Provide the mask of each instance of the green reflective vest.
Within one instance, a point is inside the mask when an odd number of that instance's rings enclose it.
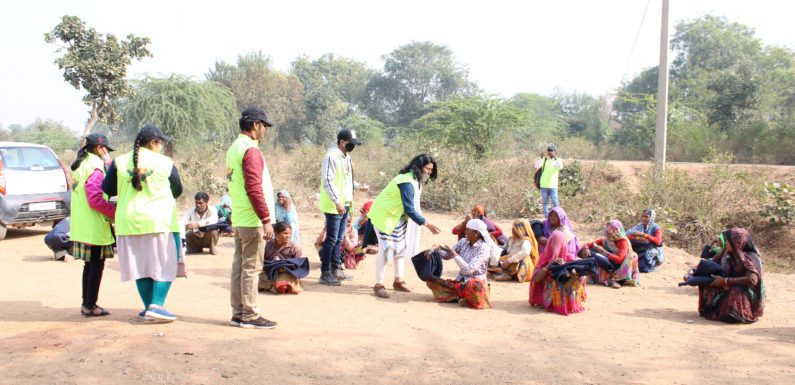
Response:
[[[540,181],[540,188],[558,188],[558,177],[560,169],[557,166],[557,160],[548,159],[544,159],[544,163]]]
[[[341,199],[345,195],[344,188],[344,175],[345,157],[343,154],[335,152],[334,154],[329,154],[326,156],[337,156],[337,167],[335,171],[335,175],[333,185],[339,194]],[[319,208],[323,213],[334,214],[338,214],[336,207],[336,203],[332,201],[323,185],[322,177],[323,178],[321,174],[320,191],[320,198],[318,204]],[[343,205],[349,203],[342,201]]]
[[[116,158],[118,199],[115,222],[117,235],[137,235],[170,232],[179,232],[176,203],[171,191],[169,179],[174,162],[168,157],[141,146],[138,155],[138,166],[142,180],[142,190],[138,191],[131,184],[134,169],[132,151]]]
[[[243,157],[249,148],[257,148],[257,152],[261,157],[262,155],[258,148],[258,142],[246,135],[241,133],[228,150],[226,157],[227,179],[229,194],[232,201],[232,207],[231,222],[233,227],[258,227],[263,224],[257,215],[250,201],[245,188],[245,183],[242,166]],[[268,169],[263,156],[262,185],[262,189],[268,209],[272,219],[275,214],[274,203],[274,194]]]
[[[387,234],[391,234],[404,212],[400,191],[398,185],[404,183],[410,183],[415,180],[413,173],[409,172],[408,173],[400,174],[393,178],[375,199],[368,213],[368,217],[376,228]]]
[[[100,212],[90,207],[88,202],[85,184],[92,173],[98,169],[105,175],[104,161],[92,153],[88,153],[86,158],[82,162],[77,170],[72,172],[71,217],[70,240],[91,245],[102,246],[114,244],[114,238],[111,232],[110,219]],[[103,194],[104,199],[108,197]]]

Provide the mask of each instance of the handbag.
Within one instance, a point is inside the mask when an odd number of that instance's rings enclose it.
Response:
[[[540,186],[541,176],[545,167],[546,161],[547,159],[545,158],[541,168],[537,170],[536,171],[534,175],[534,184],[536,188],[540,190]]]

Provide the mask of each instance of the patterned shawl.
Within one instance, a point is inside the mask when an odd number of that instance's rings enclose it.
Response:
[[[721,264],[730,276],[740,276],[745,274],[739,271],[736,260],[739,259],[744,268],[745,272],[752,272],[758,275],[758,284],[754,287],[749,287],[751,306],[754,316],[758,317],[762,315],[765,303],[766,292],[763,280],[763,272],[762,263],[757,249],[749,232],[742,228],[734,228],[723,232],[725,239],[732,246],[733,252],[726,250],[723,251],[720,258]]]
[[[626,233],[632,235],[636,232],[640,232],[648,234],[653,236],[660,227],[655,221],[656,214],[654,210],[650,208],[648,208],[643,211],[644,213],[649,212],[650,218],[648,225],[643,225],[642,221],[636,225],[627,230]]]
[[[620,221],[612,220],[607,222],[606,226],[606,230],[604,234],[603,246],[609,253],[617,254],[619,249],[616,244],[619,240],[623,239],[627,240],[627,244],[631,244],[622,225]],[[607,230],[611,226],[617,229],[619,235],[615,238],[611,238]]]

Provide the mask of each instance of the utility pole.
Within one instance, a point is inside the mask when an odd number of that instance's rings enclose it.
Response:
[[[668,79],[669,75],[667,55],[668,53],[668,24],[669,0],[662,0],[662,12],[659,68],[656,124],[655,147],[655,174],[656,178],[661,178],[664,173],[666,157],[667,123],[668,87]]]

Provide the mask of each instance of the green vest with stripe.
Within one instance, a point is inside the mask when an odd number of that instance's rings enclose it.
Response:
[[[78,242],[99,246],[111,245],[115,241],[111,231],[110,220],[105,215],[89,206],[85,184],[92,173],[96,170],[100,170],[104,177],[105,171],[103,159],[89,152],[76,170],[72,172],[71,217],[70,240]],[[102,195],[107,201],[107,195]]]
[[[410,183],[415,180],[414,176],[412,172],[400,174],[393,178],[380,194],[377,197],[373,203],[368,213],[368,217],[376,228],[387,234],[392,233],[404,212],[400,191],[398,185],[404,183]]]
[[[226,155],[227,181],[229,193],[232,203],[232,207],[231,222],[233,227],[258,227],[263,225],[256,213],[249,199],[245,186],[242,164],[243,158],[248,149],[252,148],[256,148],[260,157],[262,155],[258,148],[258,142],[246,135],[241,133],[228,150]],[[263,156],[262,189],[269,212],[272,220],[275,213],[274,208],[274,194],[268,169]]]
[[[168,157],[150,150],[144,147],[140,147],[138,155],[138,166],[141,176],[142,191],[138,191],[133,186],[131,181],[133,174],[133,153],[129,152],[116,159],[118,199],[115,222],[117,235],[136,235],[171,232],[179,232],[176,202],[171,190],[169,179],[174,162]]]
[[[558,177],[560,169],[557,166],[557,161],[545,157],[544,162],[543,169],[539,183],[541,188],[558,188]]]
[[[333,153],[326,156],[337,156],[337,166],[333,183],[333,187],[339,192],[341,201],[343,199],[344,191],[344,176],[345,155],[340,156],[339,153]],[[318,204],[319,208],[323,213],[334,214],[338,214],[335,202],[331,200],[331,199],[323,185],[323,180],[322,182],[323,175],[321,175],[320,190],[320,198]],[[343,202],[341,203],[344,205],[349,202]],[[352,201],[351,206],[352,208]]]

